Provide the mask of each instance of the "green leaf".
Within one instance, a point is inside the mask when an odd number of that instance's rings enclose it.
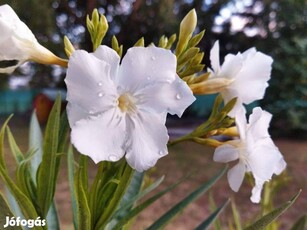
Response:
[[[1,209],[0,216],[0,222],[1,230],[6,224],[6,218],[9,217],[9,218],[14,217],[14,216],[8,205],[6,200],[5,199],[2,193],[0,191],[0,211]],[[8,226],[4,229],[13,230],[21,230],[22,228],[18,226]]]
[[[197,227],[196,226],[195,230],[204,230],[208,228],[211,224],[218,216],[224,209],[228,204],[229,202],[229,198],[223,205],[218,208],[203,222]]]
[[[134,202],[135,202],[134,198],[139,194],[143,180],[144,176],[144,173],[135,172],[128,187],[126,192],[125,193],[118,206],[117,210],[114,214],[109,222],[106,227],[106,229],[113,229],[117,222],[129,212],[133,206]]]
[[[0,174],[4,181],[6,185],[16,200],[16,201],[22,212],[26,220],[27,219],[35,219],[39,216],[38,215],[32,203],[24,193],[18,188],[14,182],[3,168],[4,167],[0,166]],[[38,226],[35,228],[39,229],[43,229],[44,228]]]
[[[5,189],[5,190],[7,198],[9,205],[9,206],[11,209],[14,215],[14,216],[18,216],[22,218],[23,220],[24,218],[24,217],[21,210],[20,209],[16,200],[10,191],[6,186]]]
[[[77,229],[80,230],[91,230],[91,215],[86,193],[83,187],[83,183],[81,178],[82,176],[82,170],[79,168],[77,172],[75,173],[74,182],[74,188],[77,204]]]
[[[40,207],[42,217],[45,218],[49,210],[49,208],[53,200],[55,189],[57,171],[56,173],[57,161],[58,146],[59,130],[60,121],[61,101],[61,96],[59,95],[56,100],[49,117],[46,128],[45,132],[45,136],[43,146],[43,152],[42,161],[39,167],[37,177],[37,195],[38,203]]]
[[[104,229],[104,228],[107,224],[117,209],[117,208],[129,185],[134,171],[126,162],[127,161],[123,161],[122,166],[122,173],[120,178],[118,178],[119,182],[114,192],[112,197],[102,215],[99,219],[96,226],[94,226],[98,229]]]
[[[74,184],[74,162],[73,149],[72,145],[70,145],[68,151],[67,157],[68,171],[69,184],[70,190],[70,194],[72,206],[73,218],[74,228],[77,229],[77,222],[78,216],[77,207],[77,203],[75,191]]]
[[[293,226],[291,229],[292,230],[305,230],[307,227],[307,216],[306,214],[304,215],[300,218],[297,221]]]
[[[146,208],[161,197],[170,191],[175,188],[185,180],[188,176],[187,176],[182,179],[158,193],[149,198],[145,201],[131,210],[127,215],[120,220],[114,228],[115,229],[119,229],[123,226],[129,221]]]
[[[236,229],[239,230],[243,229],[242,228],[240,216],[239,212],[236,206],[236,204],[234,200],[232,200],[231,203],[231,205],[233,216],[234,221]]]
[[[31,160],[31,173],[33,180],[37,180],[36,179],[37,170],[42,160],[43,150],[42,144],[43,140],[42,132],[36,115],[36,114],[35,110],[32,114],[30,123],[29,138],[29,149],[35,150],[36,152],[35,154]]]
[[[148,226],[147,230],[156,230],[161,229],[174,218],[177,214],[181,213],[186,206],[198,198],[210,188],[217,180],[221,178],[222,175],[226,172],[227,168],[226,166],[225,168],[207,182],[202,185],[194,191],[181,201],[174,206],[167,212],[157,220],[149,227]]]
[[[48,228],[48,229],[53,230],[59,230],[60,228],[59,221],[57,213],[57,211],[56,207],[55,202],[52,202],[52,203],[49,209],[46,219],[47,224]]]
[[[10,115],[9,117],[4,123],[1,129],[0,134],[0,167],[4,167],[2,168],[6,169],[6,166],[4,156],[4,143],[3,145],[4,141],[5,131],[8,123],[10,119],[11,119],[13,115]]]
[[[120,207],[118,211],[120,212],[127,209],[137,201],[139,200],[152,191],[156,188],[163,182],[164,178],[164,176],[163,176],[150,185],[145,189],[136,195],[137,196],[132,197],[126,202],[121,206]],[[114,214],[117,215],[117,214],[118,213]]]
[[[6,128],[9,142],[10,148],[13,155],[17,164],[18,164],[24,160],[24,157],[15,140],[12,133],[11,132],[10,128],[7,126]]]
[[[243,229],[245,230],[260,230],[264,229],[277,218],[281,215],[290,207],[291,207],[301,193],[301,189],[291,200],[285,203],[271,212],[261,218],[251,225],[246,228]]]

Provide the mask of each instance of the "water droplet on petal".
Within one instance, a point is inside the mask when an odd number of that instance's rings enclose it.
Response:
[[[166,82],[170,84],[171,82],[172,84],[172,80],[171,79],[167,79]]]
[[[152,61],[155,61],[156,59],[153,55],[151,58]]]
[[[102,93],[98,93],[98,97],[100,97],[100,98],[104,96],[104,94]]]
[[[176,99],[179,100],[181,99],[181,95],[179,94],[180,93],[176,94]]]
[[[113,162],[118,160],[117,156],[113,155],[109,155],[109,157],[108,157],[110,161],[112,161]]]
[[[161,149],[159,152],[160,157],[161,156],[165,154],[164,153]]]
[[[89,110],[89,114],[93,114],[95,113],[91,110]]]
[[[119,100],[115,99],[117,100],[114,100],[115,105],[119,105]]]
[[[98,86],[102,86],[102,82],[100,82],[99,81]]]

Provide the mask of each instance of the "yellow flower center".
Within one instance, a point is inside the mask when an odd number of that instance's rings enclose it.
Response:
[[[136,111],[135,98],[128,93],[123,93],[118,99],[118,106],[123,113],[127,112],[128,113],[134,113]]]

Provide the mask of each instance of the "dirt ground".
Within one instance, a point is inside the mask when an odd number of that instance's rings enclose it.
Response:
[[[193,143],[179,144],[169,149],[169,155],[160,160],[155,168],[150,173],[151,179],[157,179],[165,174],[165,180],[156,191],[161,190],[191,172],[195,172],[192,176],[171,192],[165,195],[148,208],[138,217],[133,226],[134,230],[144,229],[171,207],[195,189],[201,184],[210,178],[224,166],[212,161],[212,149]],[[307,141],[297,141],[285,139],[279,139],[274,141],[283,154],[288,165],[287,172],[291,179],[289,183],[282,188],[275,198],[276,204],[279,204],[288,200],[302,188],[302,193],[296,202],[280,219],[281,224],[280,229],[289,229],[293,222],[303,214],[307,212]],[[251,189],[246,180],[238,193],[232,192],[227,183],[226,174],[224,177],[216,183],[211,191],[212,196],[219,206],[230,197],[235,199],[243,222],[255,220],[260,206],[252,203],[249,200]],[[205,195],[192,204],[179,216],[169,225],[164,229],[171,230],[186,230],[193,229],[210,214],[208,202],[208,194]],[[73,229],[71,224],[72,218],[70,208],[70,199],[65,162],[64,160],[63,163],[56,191],[56,200],[63,230]],[[27,134],[28,130],[23,122],[15,122],[12,129],[18,143],[24,151],[26,150],[28,141]],[[224,211],[219,218],[225,223],[230,219],[231,215],[230,206]],[[7,162],[11,165],[11,158],[7,155]],[[5,150],[8,152],[7,144]]]

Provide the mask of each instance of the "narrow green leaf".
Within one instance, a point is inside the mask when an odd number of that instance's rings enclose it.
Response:
[[[175,188],[185,180],[189,176],[187,176],[182,179],[178,181],[172,185],[168,187],[162,191],[154,195],[139,205],[134,208],[125,216],[118,222],[114,228],[115,229],[119,229],[127,223],[138,214],[150,205],[161,197]]]
[[[72,207],[73,218],[74,228],[77,229],[77,220],[78,216],[77,211],[77,204],[75,191],[74,182],[74,163],[73,148],[70,144],[67,155],[68,172],[68,176],[69,182],[70,192]]]
[[[28,198],[15,184],[11,179],[10,177],[3,168],[3,167],[0,166],[0,174],[4,181],[6,185],[14,197],[23,214],[26,219],[35,219],[39,216],[38,215],[32,203]],[[44,229],[41,227],[37,226],[37,229]]]
[[[4,167],[2,168],[6,169],[6,166],[4,156],[4,140],[5,132],[7,125],[9,121],[12,117],[14,115],[10,115],[9,117],[4,123],[1,129],[0,134],[0,167]]]
[[[148,226],[147,230],[156,230],[161,229],[174,218],[177,214],[181,213],[186,206],[198,198],[210,188],[217,180],[221,178],[222,175],[226,172],[227,168],[226,166],[225,168],[207,182],[206,183],[202,185],[190,194],[184,199],[171,208],[171,209],[162,216],[149,227]]]
[[[33,157],[31,161],[31,173],[33,180],[36,180],[36,176],[37,170],[42,160],[43,150],[42,146],[43,138],[42,133],[36,114],[35,110],[32,114],[30,123],[29,136],[29,149],[32,149],[36,151],[36,153]]]
[[[48,229],[53,230],[58,230],[60,229],[59,220],[57,213],[57,211],[56,207],[55,202],[52,202],[47,215],[46,220],[48,228]]]
[[[271,212],[261,218],[251,225],[246,228],[243,229],[245,230],[260,230],[264,229],[277,218],[281,215],[290,207],[291,207],[301,193],[301,189],[291,200],[285,203]]]
[[[117,209],[118,205],[119,205],[121,200],[125,193],[128,186],[129,186],[134,170],[125,162],[127,161],[123,161],[122,166],[122,174],[120,178],[118,178],[120,182],[117,186],[113,196],[108,205],[106,209],[105,209],[96,226],[95,225],[96,229],[104,229],[108,222],[111,218]]]
[[[18,226],[7,226],[6,227],[7,222],[6,220],[7,216],[9,218],[14,217],[14,216],[8,205],[8,204],[4,197],[2,193],[0,191],[0,223],[1,229],[6,225],[5,229],[12,230],[21,230],[22,228]]]
[[[83,187],[83,184],[81,179],[82,175],[81,176],[82,172],[79,168],[78,170],[75,174],[74,181],[74,188],[77,204],[77,229],[80,230],[91,230],[91,215],[86,193]]]
[[[30,174],[30,168],[29,164],[30,160],[34,153],[34,151],[30,152],[27,157],[22,161],[21,161],[17,167],[16,172],[16,183],[21,190],[31,201],[34,205],[35,207],[36,198],[37,194],[35,185]]]
[[[125,193],[118,206],[117,210],[114,214],[109,222],[106,227],[106,229],[113,229],[117,222],[129,212],[133,206],[135,200],[132,199],[139,194],[143,180],[144,176],[144,173],[134,172],[134,174],[128,187],[126,192]]]
[[[237,230],[241,230],[242,228],[240,216],[239,212],[236,205],[235,201],[232,198],[231,204],[232,212],[235,225],[235,226]]]
[[[24,219],[24,217],[21,210],[20,209],[16,200],[10,191],[7,187],[5,187],[5,191],[9,205],[9,206],[11,209],[14,215],[14,216],[18,216],[23,219]]]
[[[160,178],[153,183],[144,190],[139,193],[135,196],[130,199],[125,203],[122,205],[118,211],[125,210],[129,208],[129,206],[133,205],[135,202],[139,200],[152,191],[156,188],[163,182],[164,178],[164,176]],[[115,215],[117,215],[116,213]]]
[[[46,128],[45,132],[45,136],[43,146],[43,152],[42,161],[40,165],[38,170],[37,181],[37,193],[38,197],[37,197],[40,208],[42,213],[42,217],[46,217],[50,206],[53,200],[55,190],[56,180],[56,176],[57,174],[56,169],[58,145],[59,127],[60,122],[61,100],[60,94],[56,100],[49,117]]]
[[[10,128],[7,126],[6,128],[9,142],[10,148],[13,155],[17,164],[18,164],[25,159],[24,158],[24,157],[16,142],[14,137],[12,133],[11,132]]]
[[[228,199],[225,203],[218,208],[203,222],[197,227],[196,226],[195,230],[204,230],[208,228],[211,224],[218,216],[224,209],[228,204],[230,200]]]
[[[306,214],[304,215],[300,218],[297,221],[293,226],[291,229],[292,230],[306,230],[307,226],[307,216]]]

